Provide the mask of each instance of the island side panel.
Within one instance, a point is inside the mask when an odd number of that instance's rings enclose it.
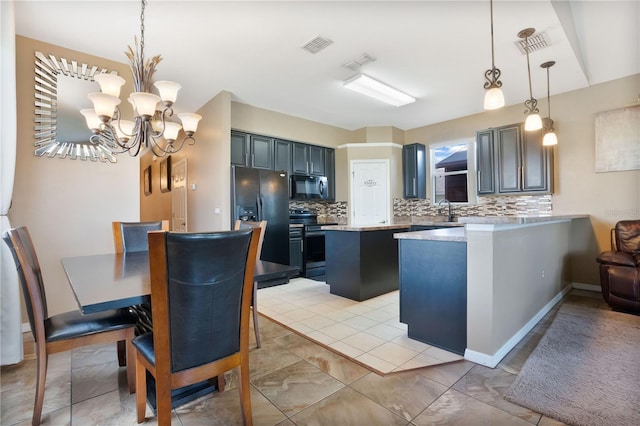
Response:
[[[399,289],[399,271],[398,240],[394,239],[394,233],[403,232],[398,230],[377,230],[375,231],[361,233],[361,255],[360,274],[362,278],[362,285],[360,289],[361,300],[365,300]]]
[[[358,301],[366,300],[398,289],[399,285],[398,273],[398,244],[393,235],[404,230],[392,229],[371,229],[359,231],[333,231],[327,230],[325,234],[326,260],[326,281],[330,286],[330,293]]]
[[[402,322],[408,324],[408,336],[413,339],[463,355],[466,347],[467,337],[467,265],[466,242],[401,239],[399,247],[400,259],[400,317]]]
[[[354,300],[360,300],[361,271],[360,264],[360,232],[340,231],[327,230],[325,233],[325,272],[326,282],[330,287],[330,293]]]

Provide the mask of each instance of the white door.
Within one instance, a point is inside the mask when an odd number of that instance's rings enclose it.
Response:
[[[182,159],[171,166],[172,180],[172,231],[177,232],[187,232],[187,170],[186,159]]]
[[[352,180],[351,185],[351,225],[356,226],[382,224],[388,224],[390,220],[389,162],[390,160],[352,160],[350,164]]]

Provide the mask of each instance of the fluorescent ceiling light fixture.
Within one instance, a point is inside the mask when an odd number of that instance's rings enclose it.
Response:
[[[368,76],[362,74],[358,74],[344,81],[344,87],[395,106],[402,106],[416,101],[416,98],[412,97]]]

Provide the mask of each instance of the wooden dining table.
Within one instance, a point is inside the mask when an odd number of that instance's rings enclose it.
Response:
[[[150,301],[149,262],[148,252],[136,252],[119,255],[115,253],[67,257],[61,259],[62,264],[80,311],[85,314],[133,306]],[[259,259],[256,263],[254,274],[254,281],[258,284],[280,280],[285,282],[291,277],[298,273],[299,267],[279,264]]]
[[[80,311],[85,314],[93,313],[113,309],[126,308],[150,302],[150,277],[148,252],[134,252],[136,253],[118,254],[114,253],[61,258],[62,264]],[[254,273],[254,286],[262,283],[285,282],[300,270],[296,267],[260,260],[256,262]],[[216,386],[206,381],[201,383],[178,389],[172,390],[172,409],[216,390]],[[155,410],[155,385],[152,376],[147,376],[147,400]]]

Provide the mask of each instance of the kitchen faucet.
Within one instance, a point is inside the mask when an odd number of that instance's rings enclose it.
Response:
[[[444,201],[448,204],[448,215],[447,219],[448,223],[453,221],[453,214],[452,209],[451,202],[445,198],[441,200],[440,200],[438,204],[438,213],[442,215],[442,208],[441,206]]]

